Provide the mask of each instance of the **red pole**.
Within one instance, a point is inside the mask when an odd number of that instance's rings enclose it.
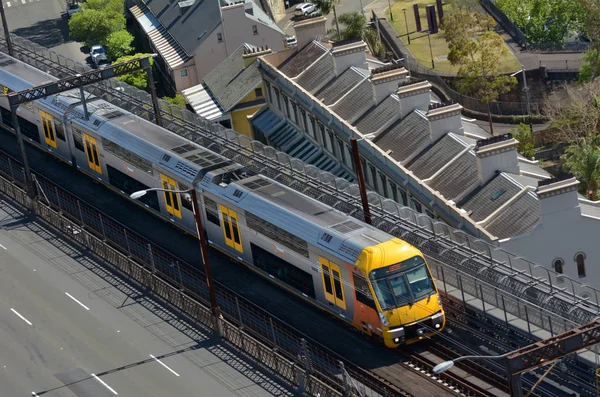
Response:
[[[192,187],[190,188],[195,219],[196,223],[197,233],[200,244],[201,253],[205,271],[206,279],[209,291],[211,311],[212,311],[214,328],[217,333],[221,335],[220,321],[221,317],[220,309],[218,305],[213,281],[211,268],[208,256],[208,245],[204,233],[197,196],[196,189]]]
[[[357,140],[356,138],[351,138],[351,144],[356,175],[357,175],[358,182],[361,198],[364,216],[364,221],[369,224],[372,224],[366,188],[364,180],[364,176],[361,163],[360,158]]]

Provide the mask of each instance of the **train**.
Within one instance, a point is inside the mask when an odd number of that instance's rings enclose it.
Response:
[[[21,133],[26,140],[129,199],[133,192],[154,188],[164,189],[149,191],[136,202],[150,212],[196,236],[197,231],[190,194],[172,192],[192,188],[196,190],[205,235],[210,245],[283,288],[392,348],[414,343],[444,330],[446,318],[434,279],[422,253],[412,245],[284,185],[144,119],[93,96],[87,99],[88,114],[84,111],[79,90],[72,90],[20,105],[17,110]],[[0,84],[4,94],[20,91],[57,80],[52,76],[5,54],[0,54]],[[0,96],[0,114],[4,126],[13,127],[7,95]]]

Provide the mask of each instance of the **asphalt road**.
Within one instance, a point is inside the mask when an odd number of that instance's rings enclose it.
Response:
[[[191,330],[168,314],[169,320],[165,322],[164,309],[144,296],[144,291],[137,291],[104,271],[97,273],[100,267],[39,227],[28,225],[0,228],[0,396],[23,396],[108,397],[116,395],[148,397],[181,396],[252,396],[291,395],[288,391],[254,370],[201,331]],[[10,220],[7,203],[1,203],[0,218],[3,224]]]

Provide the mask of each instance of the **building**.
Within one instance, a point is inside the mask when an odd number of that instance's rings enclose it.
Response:
[[[326,18],[316,17],[295,24],[298,47],[259,58],[268,104],[252,118],[252,123],[256,136],[265,143],[346,179],[352,179],[354,174],[349,138],[358,138],[366,182],[371,190],[428,216],[437,218],[508,251],[600,288],[600,272],[586,270],[586,263],[597,261],[600,256],[600,247],[595,241],[595,231],[600,231],[600,203],[594,203],[578,196],[576,179],[555,180],[534,161],[525,158],[516,152],[517,141],[509,134],[493,137],[474,124],[466,122],[461,116],[461,105],[432,102],[429,82],[410,79],[408,71],[398,65],[389,65],[373,69],[369,63],[365,43],[361,40],[332,43],[315,40],[324,36]]]
[[[209,120],[217,122],[242,134],[252,138],[250,122],[247,118],[257,112],[265,103],[262,77],[258,69],[257,57],[271,53],[271,49],[253,47],[247,44],[243,44],[204,78],[202,84],[183,90],[182,94],[196,113]]]
[[[245,43],[257,46],[267,47],[277,51],[285,48],[285,35],[273,20],[252,0],[233,2],[222,0],[140,0],[129,9],[136,20],[141,35],[147,37],[150,49],[159,55],[156,65],[169,89],[178,92],[199,84],[207,74]]]

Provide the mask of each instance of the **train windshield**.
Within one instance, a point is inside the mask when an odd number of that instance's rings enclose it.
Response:
[[[412,304],[417,301],[425,298],[435,293],[435,289],[431,278],[424,261],[421,257],[417,256],[406,261],[384,268],[373,270],[370,274],[370,278],[376,295],[383,311]]]

